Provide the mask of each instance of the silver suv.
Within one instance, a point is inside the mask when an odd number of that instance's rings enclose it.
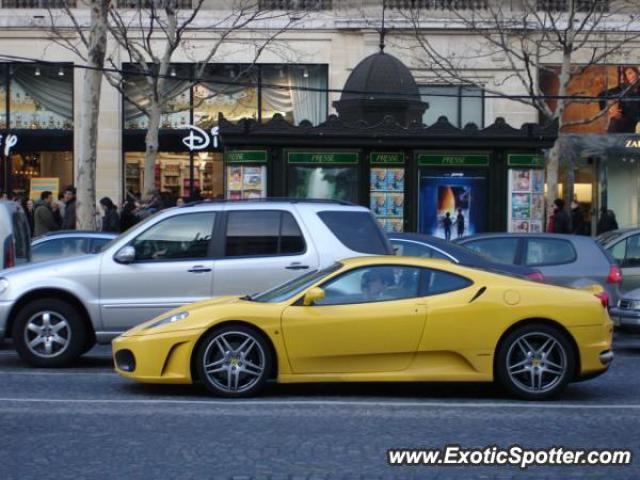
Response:
[[[66,365],[92,347],[96,342],[105,343],[126,330],[175,307],[214,296],[248,294],[263,290],[305,272],[328,266],[337,260],[360,255],[393,254],[391,245],[367,208],[331,201],[263,201],[200,203],[161,211],[107,244],[100,253],[27,265],[0,272],[0,335],[12,337],[19,356],[34,366],[50,367]]]

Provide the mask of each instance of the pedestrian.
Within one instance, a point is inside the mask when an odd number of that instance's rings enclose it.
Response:
[[[104,214],[102,218],[102,227],[101,231],[106,232],[120,232],[120,219],[118,215],[117,208],[109,197],[103,197],[99,202]]]
[[[63,218],[62,229],[67,230],[76,230],[76,189],[72,186],[68,186],[65,190],[63,195],[64,205],[65,205],[64,209]]]
[[[65,194],[64,192],[60,192],[58,195],[57,202],[53,202],[57,205],[58,210],[60,214],[60,223],[62,226],[64,217],[65,207],[64,198]]]
[[[446,212],[445,216],[443,220],[443,223],[445,235],[445,238],[448,242],[451,238],[451,231],[452,221],[451,216],[449,212]]]
[[[130,228],[138,222],[139,218],[137,214],[138,206],[134,200],[129,196],[123,205],[120,217],[120,231],[124,232]]]
[[[584,231],[585,227],[584,216],[578,202],[575,199],[571,204],[571,233],[578,235],[583,235],[586,233]]]
[[[612,210],[607,209],[606,207],[602,207],[601,211],[601,215],[597,225],[597,235],[610,231],[619,229],[615,214]]]
[[[36,202],[34,210],[34,237],[37,237],[51,231],[59,230],[59,224],[56,222],[54,213],[52,207],[53,199],[53,195],[51,191],[42,191],[40,201]]]
[[[32,199],[28,199],[24,204],[24,210],[29,224],[31,236],[34,236],[34,202]]]
[[[183,197],[178,197],[178,199],[176,201],[176,206],[181,206],[185,205],[185,201]]]
[[[458,239],[464,235],[465,227],[465,218],[463,214],[462,213],[462,209],[458,208],[458,214],[456,218],[457,234]]]
[[[188,201],[191,202],[198,202],[203,200],[203,198],[201,194],[201,189],[199,188],[194,188],[193,194],[189,197]]]
[[[554,219],[554,233],[567,234],[571,232],[571,220],[568,214],[564,208],[565,203],[562,199],[558,198],[554,201],[555,208],[553,213]]]

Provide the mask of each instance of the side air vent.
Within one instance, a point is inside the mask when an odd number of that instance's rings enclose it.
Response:
[[[478,298],[485,292],[487,288],[485,287],[481,287],[471,299],[469,302],[470,303],[474,302],[477,298]]]

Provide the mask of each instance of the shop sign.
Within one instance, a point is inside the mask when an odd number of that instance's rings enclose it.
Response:
[[[513,167],[525,167],[540,168],[544,167],[544,158],[542,155],[534,154],[508,154],[508,166]]]
[[[196,126],[189,125],[184,128],[189,129],[189,134],[182,139],[183,144],[191,151],[199,151],[208,148],[211,143],[214,149],[218,148],[219,127],[214,127],[208,132]]]
[[[267,150],[235,150],[225,152],[225,161],[229,163],[267,163]]]
[[[625,140],[625,148],[640,149],[640,137],[631,137],[626,139]]]
[[[51,191],[54,198],[57,198],[59,190],[60,181],[58,177],[32,177],[30,180],[30,199],[34,200],[40,200],[42,192],[47,191]]]
[[[330,164],[357,164],[359,160],[359,154],[356,152],[288,152],[288,163],[306,163],[323,164],[321,163]]]
[[[6,137],[0,134],[0,146],[4,146],[4,153],[5,157],[9,156],[13,147],[18,143],[18,139],[17,135],[11,134],[7,134]]]
[[[375,164],[404,164],[404,152],[371,152],[370,157],[370,163]]]
[[[418,157],[418,163],[422,166],[489,166],[489,154],[420,154]]]

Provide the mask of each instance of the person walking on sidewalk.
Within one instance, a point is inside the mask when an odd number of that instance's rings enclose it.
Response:
[[[53,195],[51,191],[43,191],[41,194],[41,199],[35,204],[34,217],[34,237],[37,237],[51,231],[59,230],[59,225],[56,221],[51,206],[53,199]]]
[[[564,208],[565,203],[562,199],[558,198],[554,201],[555,208],[553,214],[554,218],[554,233],[567,234],[571,233],[571,220],[568,214]]]

